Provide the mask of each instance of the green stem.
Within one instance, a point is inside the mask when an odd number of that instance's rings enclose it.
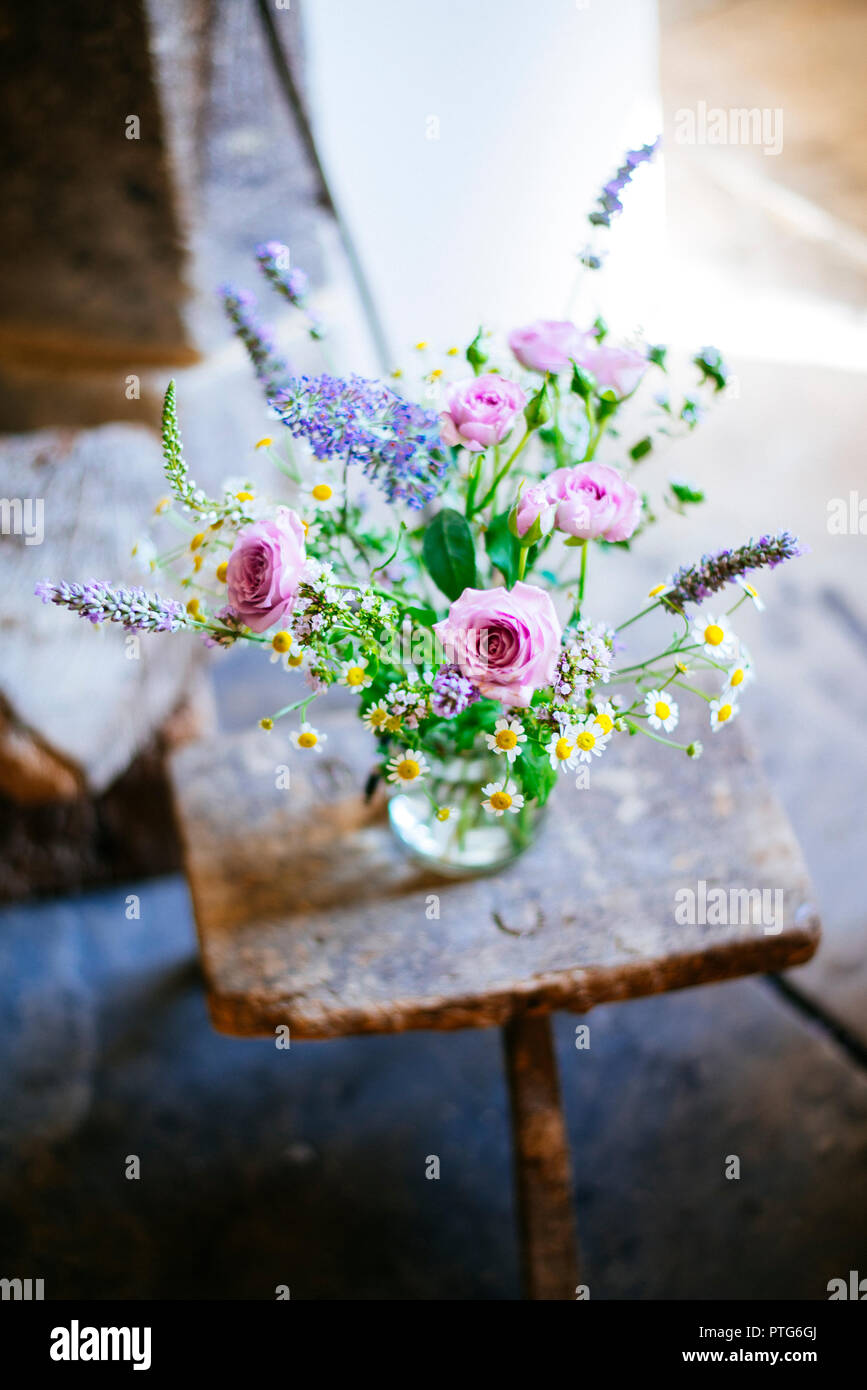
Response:
[[[620,632],[661,605],[658,598],[650,605],[638,613],[615,628],[615,632]]]
[[[583,603],[585,588],[588,548],[588,541],[584,539],[581,546],[581,560],[578,584],[578,593],[576,605],[571,620],[573,622],[578,622],[580,618]]]
[[[640,725],[629,720],[629,728],[667,746],[672,747],[680,751],[686,751],[689,745],[681,744],[658,735]]]
[[[520,442],[509,456],[503,466],[496,472],[490,487],[480,503],[472,507],[466,514],[468,518],[485,509],[496,495],[499,484],[506,475],[528,441],[533,431],[527,429]]]

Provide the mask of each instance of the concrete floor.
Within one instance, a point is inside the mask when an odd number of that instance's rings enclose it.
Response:
[[[46,1297],[271,1298],[282,1283],[299,1299],[498,1299],[518,1296],[506,1102],[498,1033],[421,1034],[291,1046],[218,1038],[207,1023],[185,884],[170,878],[0,914],[0,1051],[0,1275],[46,1278]],[[867,696],[867,554],[863,535],[831,536],[826,525],[828,499],[864,488],[863,448],[867,419],[863,372],[838,369],[806,335],[788,345],[787,365],[741,349],[735,361],[740,390],[677,456],[677,464],[707,484],[712,504],[689,531],[689,554],[782,525],[801,531],[813,553],[761,584],[768,611],[744,627],[762,678],[750,696],[748,716],[769,772],[804,845],[826,931],[818,958],[781,982],[756,979],[601,1009],[590,1015],[591,1049],[574,1049],[574,1018],[556,1019],[562,1085],[573,1152],[580,1237],[591,1298],[825,1298],[828,1279],[867,1268],[867,980],[863,875]],[[706,151],[669,151],[672,234],[697,285],[706,266],[758,315],[762,290],[772,283],[777,303],[799,303],[805,286],[830,325],[862,315],[865,285],[858,240],[866,226],[858,102],[862,99],[845,75],[861,8],[847,4],[667,3],[664,8],[665,111],[699,100],[728,105],[782,104],[787,112],[787,148],[756,184],[721,176]],[[276,703],[266,688],[283,678],[242,658],[217,668],[223,725],[241,728]],[[672,516],[635,552],[634,584],[668,571],[686,536]],[[830,211],[848,235],[829,244],[800,219],[781,221],[780,191]],[[589,607],[602,609],[607,572],[592,574]],[[141,920],[125,917],[126,894],[140,895]],[[441,1158],[441,1180],[424,1178],[429,1154]],[[129,1154],[142,1160],[139,1180],[124,1177]],[[724,1177],[729,1155],[740,1157],[740,1180]],[[757,341],[774,327],[754,319]],[[744,83],[752,70],[767,96]],[[674,455],[652,466],[674,471]]]

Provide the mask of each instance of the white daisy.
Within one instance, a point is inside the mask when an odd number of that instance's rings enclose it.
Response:
[[[362,717],[362,721],[367,729],[374,733],[381,733],[384,729],[389,716],[387,708],[381,703],[376,703],[365,711]]]
[[[599,729],[603,735],[610,734],[614,727],[619,712],[615,704],[611,701],[596,703],[596,711],[593,722]]]
[[[670,733],[677,725],[679,714],[678,705],[666,691],[653,690],[646,693],[644,697],[645,711],[648,717],[648,722],[652,728],[665,730]]]
[[[280,661],[291,649],[293,640],[291,632],[281,628],[271,639],[271,647],[270,660],[272,664]]]
[[[353,690],[360,691],[372,685],[372,676],[367,672],[368,662],[367,657],[357,657],[343,662],[338,681]]]
[[[394,756],[387,765],[388,769],[388,780],[393,783],[407,785],[422,777],[429,769],[424,756],[420,751],[408,749]]]
[[[755,679],[754,670],[751,659],[746,649],[742,645],[739,654],[734,663],[727,669],[726,678],[722,694],[727,695],[736,695]]]
[[[527,736],[520,721],[516,719],[501,718],[496,722],[494,733],[485,735],[488,748],[496,754],[505,756],[511,765],[523,750],[520,745],[527,741]]]
[[[493,781],[482,788],[483,793],[487,799],[482,802],[483,808],[498,817],[503,816],[506,812],[517,813],[524,805],[524,796],[517,792],[515,783],[508,779],[500,786]]]
[[[342,505],[343,499],[343,489],[341,485],[329,480],[324,477],[313,477],[302,486],[300,498],[301,503],[319,512],[327,512],[334,511]]]
[[[765,606],[756,589],[740,575],[735,580],[744,591],[751,599],[755,607],[760,611],[764,611]]]
[[[711,729],[714,734],[727,723],[736,717],[739,712],[739,707],[733,695],[725,695],[710,702],[709,708]]]
[[[725,618],[716,619],[710,615],[706,615],[694,621],[691,632],[693,641],[703,648],[704,655],[728,658],[734,653],[736,638],[728,626]]]
[[[150,537],[144,536],[137,541],[133,547],[131,553],[135,560],[136,568],[146,574],[155,570],[158,553],[156,546]]]
[[[561,723],[559,735],[552,738],[548,746],[548,753],[551,766],[555,771],[559,770],[566,771],[574,768],[576,760],[575,731],[571,723]]]
[[[577,761],[590,763],[594,756],[600,756],[611,738],[611,733],[602,734],[593,716],[589,716],[573,726],[572,732],[575,742],[575,755]]]
[[[450,819],[452,812],[452,808],[445,806],[441,806],[436,809],[435,815],[438,822],[445,822]]]
[[[327,735],[316,730],[308,721],[301,723],[300,729],[290,734],[290,741],[296,749],[321,753],[323,744],[327,739]]]

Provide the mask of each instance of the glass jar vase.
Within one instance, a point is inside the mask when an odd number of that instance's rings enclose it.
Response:
[[[493,872],[506,866],[533,844],[544,810],[534,799],[516,811],[509,809],[499,816],[485,809],[482,802],[488,799],[482,789],[491,782],[501,787],[509,778],[511,767],[504,757],[472,750],[466,753],[452,752],[439,758],[426,754],[429,770],[415,787],[398,786],[390,789],[389,812],[391,827],[396,839],[417,859],[446,877],[467,877]]]

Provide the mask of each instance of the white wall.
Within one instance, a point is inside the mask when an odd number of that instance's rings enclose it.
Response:
[[[318,145],[339,202],[354,232],[396,356],[421,337],[439,348],[468,341],[480,321],[501,330],[536,317],[561,317],[568,306],[576,269],[575,253],[589,234],[586,217],[598,188],[612,175],[626,147],[653,137],[661,127],[657,69],[656,0],[651,0],[397,0],[306,0],[303,9],[312,113]],[[616,255],[605,296],[606,314],[626,332],[652,318],[662,219],[662,169],[643,169],[616,232]],[[591,303],[573,307],[579,318],[596,311]]]

